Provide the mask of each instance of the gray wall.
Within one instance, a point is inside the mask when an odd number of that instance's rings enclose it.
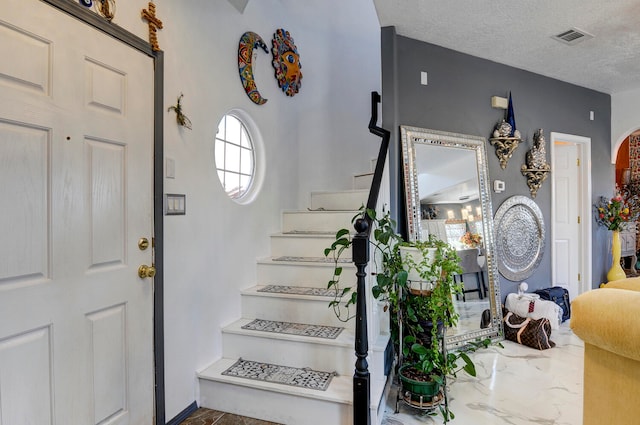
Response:
[[[490,101],[491,96],[508,97],[510,90],[512,94],[517,129],[522,133],[523,143],[518,147],[505,170],[501,169],[493,147],[487,142],[490,180],[499,179],[507,182],[506,191],[499,194],[492,192],[492,201],[494,213],[504,200],[515,195],[531,196],[519,166],[525,162],[526,152],[530,149],[534,131],[543,128],[548,141],[550,132],[567,133],[591,138],[592,170],[592,202],[600,195],[611,195],[615,173],[610,158],[611,99],[609,95],[423,42],[396,35],[394,27],[384,27],[381,32],[383,100],[383,126],[392,131],[391,152],[391,209],[397,211],[397,218],[401,223],[404,214],[399,147],[399,125],[407,125],[481,136],[488,139],[496,125],[504,116],[504,110],[491,108]],[[604,281],[608,264],[607,235],[593,223],[593,287]],[[527,280],[530,290],[551,286],[551,270],[550,242],[548,235],[545,252],[537,271]],[[539,190],[535,199],[542,211],[549,236],[551,219],[551,186],[549,178]],[[517,282],[511,282],[500,275],[501,295],[516,291]],[[428,72],[428,86],[420,85],[420,71]],[[589,121],[589,111],[594,111],[596,119]]]

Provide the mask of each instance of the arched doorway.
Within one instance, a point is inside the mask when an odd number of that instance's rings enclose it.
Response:
[[[632,208],[640,208],[640,159],[640,131],[635,131],[626,137],[618,147],[615,162],[615,180],[616,188],[630,203]],[[625,231],[620,234],[622,246],[622,262],[623,268],[629,278],[640,275],[637,254],[640,249],[640,241],[638,237],[638,223],[630,223]]]

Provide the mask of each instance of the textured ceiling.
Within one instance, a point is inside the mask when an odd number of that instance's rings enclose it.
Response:
[[[640,88],[640,0],[543,0],[533,1],[481,0],[374,0],[381,27],[395,26],[397,34],[441,46],[610,94],[627,90]],[[572,46],[556,41],[551,37],[571,28],[577,28],[595,36]]]

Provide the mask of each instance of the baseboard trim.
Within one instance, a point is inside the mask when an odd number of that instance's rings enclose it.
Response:
[[[197,403],[194,401],[187,407],[172,419],[168,422],[167,421],[166,425],[178,425],[182,422],[194,412],[198,409]]]

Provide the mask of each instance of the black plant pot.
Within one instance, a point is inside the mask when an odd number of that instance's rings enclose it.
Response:
[[[429,346],[432,338],[432,334],[433,322],[429,320],[420,319],[418,323],[423,328],[423,332],[419,333],[416,337],[420,344],[425,346]],[[444,334],[444,326],[443,321],[437,321],[437,336],[440,337]]]

